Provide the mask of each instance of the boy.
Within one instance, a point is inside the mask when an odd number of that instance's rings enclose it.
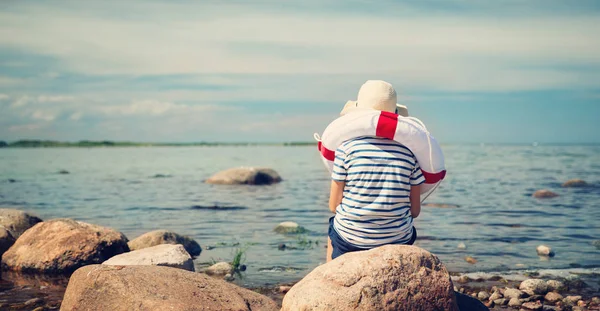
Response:
[[[347,252],[365,250],[387,244],[413,244],[416,238],[416,230],[413,226],[413,219],[420,214],[420,185],[425,181],[416,159],[410,150],[396,141],[377,137],[358,137],[345,142],[336,150],[332,178],[329,206],[330,211],[336,214],[329,221],[329,234],[327,254],[327,262]],[[396,92],[390,83],[378,80],[370,80],[361,86],[356,102],[348,102],[342,113],[346,113],[353,109],[372,109],[398,113]]]

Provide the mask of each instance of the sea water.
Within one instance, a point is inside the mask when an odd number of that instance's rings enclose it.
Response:
[[[254,286],[296,281],[324,262],[328,219],[331,215],[328,209],[329,177],[315,147],[249,146],[245,147],[176,147],[0,149],[0,206],[13,206],[35,213],[44,219],[65,217],[110,227],[122,232],[131,240],[148,231],[166,229],[190,236],[201,244],[203,251],[194,261],[198,270],[216,261],[231,261],[236,252],[242,251],[247,270],[235,280],[239,285]],[[600,146],[572,146],[444,145],[448,173],[446,179],[426,203],[416,223],[419,235],[417,245],[436,254],[451,272],[503,272],[515,270],[579,269],[585,271],[597,271],[600,266],[600,251],[595,241],[600,240]],[[218,171],[237,166],[262,166],[276,169],[284,181],[271,186],[227,186],[205,184],[205,180]],[[291,236],[277,234],[272,230],[283,221],[293,221],[309,230],[306,234]],[[561,183],[572,178],[585,179],[591,186],[583,188],[562,188]],[[550,259],[537,257],[536,247],[541,244],[551,246],[557,255]],[[548,189],[559,194],[557,198],[540,200],[531,196],[537,189]],[[478,261],[474,265],[465,261],[467,255]],[[466,248],[458,247],[462,242]]]

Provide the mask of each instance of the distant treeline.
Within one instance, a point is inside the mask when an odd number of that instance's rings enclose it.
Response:
[[[275,143],[261,143],[233,142],[229,143],[225,142],[202,142],[180,143],[151,143],[129,142],[101,141],[94,141],[84,140],[76,142],[66,142],[47,140],[18,140],[20,141],[10,142],[0,141],[0,148],[41,148],[64,147],[137,147],[160,146],[303,146],[316,145],[316,143],[310,142],[297,142]]]

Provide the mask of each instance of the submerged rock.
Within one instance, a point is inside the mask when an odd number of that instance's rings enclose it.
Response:
[[[6,250],[7,250],[14,244],[15,240],[15,239],[12,235],[7,229],[2,226],[0,226],[0,259],[2,255]]]
[[[60,309],[64,311],[109,310],[187,310],[191,311],[200,310],[248,311],[253,310],[273,311],[278,310],[277,304],[269,298],[218,279],[212,278],[204,274],[157,266],[118,266],[92,265],[77,270],[71,277]]]
[[[553,257],[555,254],[552,249],[548,246],[544,245],[538,245],[536,249],[538,255],[541,256],[549,257]]]
[[[476,264],[477,262],[478,261],[474,258],[470,256],[467,256],[463,259],[466,259],[464,260],[470,264]]]
[[[529,279],[522,281],[519,287],[520,290],[526,293],[531,296],[536,295],[545,295],[548,291],[548,286],[544,280],[538,279]]]
[[[149,265],[166,266],[191,271],[195,271],[193,262],[191,257],[182,245],[164,244],[133,251],[115,256],[104,262],[103,265]]]
[[[218,262],[220,263],[216,263],[209,267],[203,270],[206,274],[211,275],[226,275],[232,273],[233,269],[233,267],[230,263],[226,262]]]
[[[0,208],[0,226],[4,227],[8,231],[9,231],[13,238],[17,239],[27,230],[32,227],[36,224],[43,221],[38,217],[30,214],[26,212],[15,209],[9,208]]]
[[[452,282],[446,269],[436,256],[415,246],[397,245],[387,245],[369,250],[347,253],[332,261],[317,267],[299,282],[292,287],[283,299],[282,311],[291,310],[458,310]]]
[[[36,224],[17,239],[13,246],[2,255],[2,267],[9,270],[24,272],[54,274],[68,274],[85,265],[101,263],[114,256],[129,251],[127,244],[127,238],[121,233],[112,229],[69,219],[56,219]]]
[[[532,196],[535,198],[552,198],[560,196],[556,193],[549,190],[545,190],[545,189],[543,190],[539,190],[534,192]]]
[[[289,221],[287,222],[283,222],[278,225],[274,228],[275,233],[286,234],[299,234],[307,232],[307,230],[303,227],[294,222]]]
[[[236,185],[246,184],[247,185],[268,185],[281,182],[282,180],[278,173],[272,169],[266,168],[241,167],[239,168],[234,168],[219,172],[206,180],[206,183],[213,184]]]
[[[572,179],[562,184],[562,187],[585,187],[588,185],[584,180],[578,179]]]
[[[165,230],[156,230],[144,234],[131,241],[128,243],[129,247],[132,251],[154,246],[162,244],[181,244],[191,256],[197,256],[201,254],[202,249],[198,243],[190,237],[186,236],[180,235],[174,232]]]

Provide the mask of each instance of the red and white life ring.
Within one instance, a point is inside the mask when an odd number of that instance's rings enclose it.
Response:
[[[375,136],[394,140],[409,148],[416,158],[421,168],[425,181],[421,188],[421,192],[423,200],[434,190],[444,178],[446,174],[443,154],[440,146],[433,136],[428,132],[424,124],[415,117],[405,117],[389,112],[373,110],[357,110],[335,119],[326,129],[320,138],[316,133],[315,137],[318,141],[318,146],[323,162],[329,171],[333,171],[333,163],[335,156],[335,151],[344,141],[354,138],[365,136]]]

